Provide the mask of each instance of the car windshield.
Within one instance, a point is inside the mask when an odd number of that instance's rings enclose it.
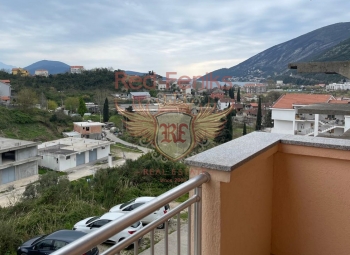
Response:
[[[131,227],[136,228],[142,223],[139,222],[141,221],[137,222],[132,225],[131,226]]]
[[[121,205],[120,208],[121,209],[129,205],[135,201],[137,199],[132,199],[134,200],[131,200]]]
[[[88,224],[100,218],[99,216],[94,216],[96,217],[93,217],[86,222],[86,224]]]
[[[48,235],[44,235],[42,236],[33,242],[31,245],[33,245],[37,243],[46,237]]]

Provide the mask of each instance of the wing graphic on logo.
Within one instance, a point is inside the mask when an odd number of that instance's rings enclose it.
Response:
[[[194,131],[197,143],[198,141],[209,139],[207,138],[212,138],[212,139],[216,137],[224,127],[225,122],[221,121],[221,119],[228,115],[234,108],[234,105],[230,106],[232,107],[226,109],[223,111],[216,113],[214,113],[215,108],[213,107],[207,107],[203,110],[199,111],[198,115],[195,116],[194,123]]]
[[[141,137],[148,141],[154,141],[156,128],[156,122],[153,116],[150,112],[149,109],[145,108],[140,104],[138,105],[140,106],[135,109],[138,110],[133,113],[134,112],[130,112],[121,108],[116,104],[117,111],[123,116],[127,118],[128,118],[128,122],[124,121],[129,132],[131,136],[137,137]]]

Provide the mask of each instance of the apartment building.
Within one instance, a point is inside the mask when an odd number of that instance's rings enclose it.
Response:
[[[35,75],[37,76],[41,76],[48,77],[49,73],[48,70],[40,69],[39,70],[35,70]]]
[[[30,76],[30,73],[26,70],[22,68],[13,68],[12,71],[12,75],[17,75],[26,76]]]
[[[98,140],[102,139],[102,129],[105,125],[104,123],[98,122],[94,122],[88,121],[86,122],[74,122],[73,125],[73,131],[74,131],[81,134],[81,138],[97,139]]]
[[[247,93],[255,93],[253,94],[265,93],[267,90],[267,85],[263,84],[259,84],[256,83],[252,84],[246,84],[243,86],[243,90]]]
[[[70,66],[70,73],[74,74],[74,73],[78,74],[82,73],[83,69],[84,71],[84,66]]]

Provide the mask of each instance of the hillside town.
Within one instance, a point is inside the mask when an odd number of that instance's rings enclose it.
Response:
[[[141,1],[57,2],[48,0],[36,5],[28,3],[17,4],[10,1],[3,4],[3,34],[0,70],[0,255],[164,255],[214,255],[297,254],[310,255],[349,254],[350,172],[350,22],[345,22],[350,2],[339,0],[336,5],[328,0],[321,4],[314,1],[286,3],[282,1],[266,2],[214,1],[196,2],[174,1],[145,3]]]

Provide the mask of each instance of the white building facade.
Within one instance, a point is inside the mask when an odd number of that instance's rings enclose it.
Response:
[[[41,76],[48,77],[49,73],[48,70],[40,69],[39,70],[35,70],[35,75],[37,76]]]
[[[66,171],[72,168],[85,164],[95,162],[99,160],[106,159],[110,153],[110,141],[101,141],[89,139],[79,138],[75,138],[65,138],[57,140],[44,143],[38,146],[39,152],[38,152],[43,158],[39,161],[39,165],[53,170],[60,171]]]

